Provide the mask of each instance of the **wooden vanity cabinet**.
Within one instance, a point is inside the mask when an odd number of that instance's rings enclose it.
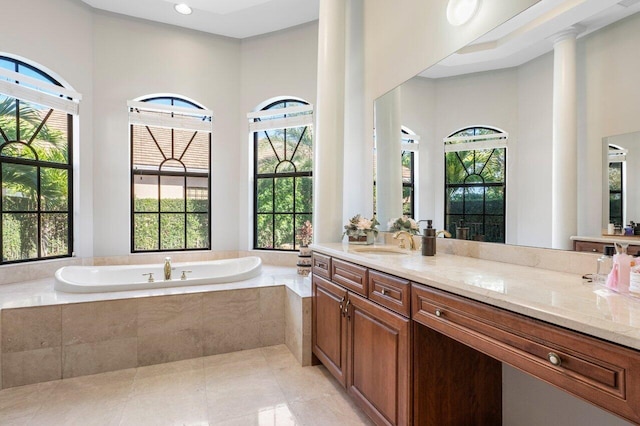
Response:
[[[330,259],[332,282],[314,273],[312,279],[313,335],[312,342],[314,353],[332,375],[346,388],[348,393],[365,413],[378,425],[411,425],[411,323],[409,318],[398,314],[366,298],[368,291],[368,269],[336,259]],[[411,287],[407,284],[402,291],[396,291],[391,299],[404,292],[408,296]],[[383,282],[387,282],[384,276],[378,276]],[[393,283],[393,277],[388,276],[388,281]]]
[[[347,391],[371,419],[378,425],[409,425],[411,416],[410,407],[411,383],[410,320],[386,309],[364,298],[351,293],[348,297],[347,318],[348,322],[347,357]]]
[[[636,351],[524,316],[415,283],[412,288],[412,298],[413,320],[427,327],[492,357],[515,367],[613,413],[640,424],[640,353]]]
[[[334,284],[329,281],[314,274],[312,280],[312,351],[327,369],[345,388],[346,386],[347,345],[347,323],[344,308],[348,292],[343,288]]]

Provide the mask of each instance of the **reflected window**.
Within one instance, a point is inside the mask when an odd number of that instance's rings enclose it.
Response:
[[[312,130],[310,124],[312,120],[312,109],[308,103],[300,100],[286,99],[274,102],[253,115],[251,126],[254,131],[254,248],[259,249],[284,250],[297,250],[299,243],[296,239],[296,232],[307,221],[312,221],[312,173],[313,161]]]
[[[401,155],[402,171],[402,189],[403,215],[413,218],[415,218],[415,154],[414,150],[402,149]],[[412,132],[402,129],[402,143],[405,147],[410,146],[408,144],[414,144],[414,139],[412,139]]]
[[[17,95],[13,97],[0,91],[0,180],[2,191],[0,202],[0,246],[2,251],[1,264],[72,256],[73,251],[72,152],[73,116],[61,108],[44,106]],[[7,81],[18,88],[22,86],[37,89],[42,81],[42,87],[64,87],[58,81],[35,67],[18,60],[0,56],[0,68],[26,77],[23,81],[6,77]],[[18,94],[25,92],[17,89]]]
[[[469,228],[466,232],[467,238],[491,242],[505,243],[506,146],[507,134],[497,129],[486,127],[469,127],[456,132],[445,139],[445,228],[455,236],[459,227]]]
[[[609,223],[624,226],[625,223],[624,218],[624,169],[627,151],[622,148],[615,145],[609,145],[609,167],[608,171],[609,183]]]
[[[211,132],[206,130],[210,125],[210,116],[199,111],[204,109],[191,101],[176,97],[153,97],[142,100],[130,107],[131,165],[132,194],[131,217],[131,252],[154,252],[210,249],[210,166]]]

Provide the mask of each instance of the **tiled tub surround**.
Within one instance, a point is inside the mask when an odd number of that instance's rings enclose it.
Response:
[[[582,280],[582,274],[595,272],[597,254],[528,248],[523,248],[485,243],[447,241],[442,243],[438,239],[438,251],[434,257],[421,256],[420,250],[403,254],[381,254],[356,252],[363,247],[337,243],[312,245],[312,250],[443,290],[481,302],[635,349],[640,351],[640,299],[620,295]],[[466,253],[465,257],[447,252]],[[558,272],[562,266],[569,272]],[[490,254],[494,260],[485,260]],[[549,268],[543,269],[541,264]]]
[[[86,294],[72,294],[53,291],[53,278],[0,286],[1,371],[3,388],[205,356],[285,343],[302,365],[311,365],[310,290],[308,280],[296,275],[294,268],[263,265],[263,275],[241,282],[177,288]]]

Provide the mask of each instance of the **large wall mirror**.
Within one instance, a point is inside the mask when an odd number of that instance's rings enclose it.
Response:
[[[640,148],[640,0],[542,0],[529,9],[375,101],[377,213],[381,224],[403,213],[402,178],[408,173],[401,159],[402,150],[414,152],[414,219],[433,219],[438,230],[446,228],[454,234],[462,219],[471,239],[539,247],[552,247],[552,177],[554,101],[554,64],[559,60],[553,46],[560,35],[570,29],[576,34],[575,66],[577,131],[577,182],[565,188],[562,196],[576,198],[575,235],[600,236],[615,212],[611,200],[616,198],[616,188],[610,189],[610,146],[620,147],[626,153],[620,209],[620,222],[640,221],[640,175],[632,154]],[[412,129],[412,146],[402,143],[402,129]]]

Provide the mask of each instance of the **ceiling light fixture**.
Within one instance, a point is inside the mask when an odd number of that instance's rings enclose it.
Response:
[[[188,15],[192,13],[192,9],[187,4],[181,3],[180,4],[176,4],[174,5],[174,9],[179,13],[184,15]]]
[[[447,18],[450,24],[454,26],[461,26],[471,20],[479,8],[480,0],[449,0],[447,7]]]

